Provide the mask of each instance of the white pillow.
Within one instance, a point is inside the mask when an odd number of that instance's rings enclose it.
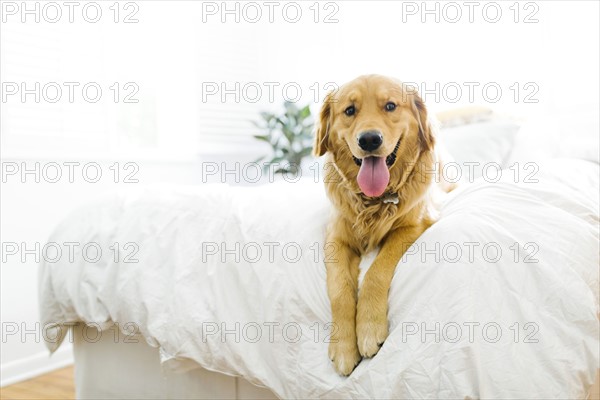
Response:
[[[531,118],[524,123],[516,138],[514,149],[509,158],[508,163],[521,162],[535,162],[551,158],[576,158],[599,163],[599,150],[600,146],[599,135],[600,128],[598,113],[583,112],[554,115],[544,115]]]
[[[463,178],[470,182],[474,179],[481,176],[484,169],[489,168],[497,169],[499,167],[503,169],[509,166],[508,162],[509,156],[512,150],[519,127],[516,123],[507,121],[488,121],[447,128],[442,128],[438,136],[439,141],[445,146],[447,150],[461,169]]]

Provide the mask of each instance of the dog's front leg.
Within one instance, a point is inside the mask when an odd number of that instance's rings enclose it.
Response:
[[[364,357],[371,357],[376,354],[388,335],[388,321],[387,317],[388,303],[388,294],[395,268],[406,250],[424,231],[424,227],[403,227],[389,233],[370,269],[366,273],[359,292],[356,326],[359,352]]]
[[[356,331],[355,327],[356,319],[357,287],[358,271],[360,256],[342,241],[333,239],[327,243],[325,247],[327,282],[328,294],[331,304],[333,324],[329,347],[329,357],[332,361],[336,370],[343,375],[349,375],[361,360],[357,345]]]

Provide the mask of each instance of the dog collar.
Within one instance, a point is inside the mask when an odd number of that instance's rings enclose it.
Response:
[[[385,193],[382,197],[382,202],[385,204],[392,203],[396,205],[399,204],[399,198],[397,193]]]
[[[399,197],[397,193],[391,192],[387,192],[382,195],[382,196],[375,198],[364,198],[363,196],[364,202],[364,203],[370,206],[370,205],[374,205],[382,203],[385,204],[391,204],[398,205],[399,203]]]

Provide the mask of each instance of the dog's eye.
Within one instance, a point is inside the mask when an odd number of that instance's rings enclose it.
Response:
[[[386,102],[385,109],[387,111],[394,111],[396,108],[396,104],[395,104],[392,102],[388,102],[387,104]]]
[[[355,114],[355,108],[354,106],[350,106],[346,108],[345,111],[344,111],[347,116],[351,116]]]

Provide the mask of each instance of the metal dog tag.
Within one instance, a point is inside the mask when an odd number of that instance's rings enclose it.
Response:
[[[397,193],[388,193],[384,195],[383,202],[385,204],[392,203],[396,205],[399,203],[399,199]]]

